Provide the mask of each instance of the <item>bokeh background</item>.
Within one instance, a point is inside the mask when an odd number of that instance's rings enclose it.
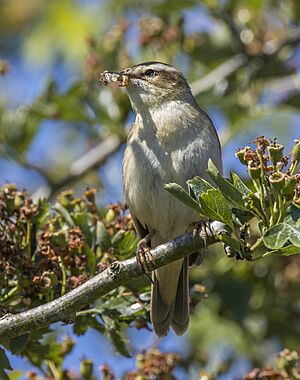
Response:
[[[222,142],[225,175],[233,170],[245,177],[246,173],[234,157],[235,149],[250,144],[259,135],[278,139],[286,148],[286,154],[300,133],[300,24],[300,2],[296,0],[209,0],[199,1],[185,0],[119,1],[99,0],[1,0],[0,5],[0,183],[15,183],[20,189],[25,188],[36,199],[43,197],[53,200],[61,190],[72,188],[79,194],[88,187],[97,187],[97,203],[104,205],[123,200],[121,181],[121,162],[127,133],[134,116],[124,90],[117,88],[100,88],[98,83],[99,73],[105,69],[116,70],[147,60],[157,60],[173,64],[185,73],[200,106],[211,116]],[[298,258],[273,258],[254,264],[230,260],[216,247],[200,268],[192,269],[191,282],[204,284],[209,297],[195,308],[189,333],[179,339],[172,334],[160,341],[149,330],[129,328],[127,334],[133,355],[145,347],[158,347],[164,351],[179,352],[186,361],[175,371],[178,379],[198,379],[201,368],[219,374],[217,379],[240,379],[252,366],[265,364],[283,347],[300,350],[299,318],[300,314],[300,262]],[[83,336],[74,338],[78,343],[63,365],[76,371],[82,358],[92,358],[96,367],[109,362],[117,377],[135,365],[135,358],[125,358],[117,354],[103,335],[91,329]],[[11,364],[16,371],[11,378],[27,378],[25,372],[33,368],[29,360],[10,354]],[[57,334],[73,336],[72,327],[57,325]],[[95,377],[100,379],[100,372],[96,369]]]

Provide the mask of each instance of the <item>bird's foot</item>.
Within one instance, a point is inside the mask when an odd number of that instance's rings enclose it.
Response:
[[[193,232],[193,236],[194,238],[198,236],[203,239],[204,245],[205,253],[207,253],[208,245],[208,240],[207,229],[210,230],[210,222],[208,221],[200,221],[193,224],[194,227]]]
[[[152,257],[150,248],[147,244],[153,235],[155,231],[152,231],[146,235],[138,244],[136,251],[136,259],[142,270],[146,275],[153,285],[153,281],[151,276],[151,272],[154,268],[152,266],[152,261],[153,257]]]

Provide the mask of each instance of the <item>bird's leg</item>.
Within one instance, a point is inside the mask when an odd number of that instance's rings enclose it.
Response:
[[[146,275],[152,283],[153,285],[153,281],[151,277],[151,263],[152,257],[149,246],[147,244],[156,231],[152,230],[142,239],[140,241],[138,244],[136,251],[136,258],[141,268]]]
[[[205,253],[207,253],[208,246],[207,241],[208,243],[207,228],[209,229],[209,221],[200,221],[193,224],[194,227],[193,232],[193,237],[199,236],[203,239],[204,245]]]

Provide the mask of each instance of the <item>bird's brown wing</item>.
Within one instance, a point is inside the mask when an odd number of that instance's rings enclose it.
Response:
[[[149,232],[148,229],[143,226],[135,216],[131,213],[131,215],[135,229],[137,233],[140,238],[141,239],[145,237]]]

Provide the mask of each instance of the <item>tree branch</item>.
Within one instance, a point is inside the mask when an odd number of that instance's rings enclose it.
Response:
[[[65,187],[68,186],[78,179],[82,177],[87,172],[104,164],[109,157],[117,151],[124,142],[121,138],[115,135],[111,135],[105,140],[101,142],[95,147],[81,157],[72,164],[70,168],[69,173],[62,181],[53,184],[53,191],[51,192],[56,192]]]
[[[216,83],[224,79],[252,60],[258,57],[263,58],[272,55],[276,55],[284,46],[296,46],[300,41],[300,29],[292,30],[290,34],[287,38],[280,41],[276,40],[265,43],[260,54],[252,55],[247,54],[245,46],[239,37],[239,33],[234,25],[232,25],[232,19],[227,17],[230,29],[236,37],[236,38],[241,45],[241,53],[233,56],[212,70],[202,78],[193,82],[190,86],[195,97],[196,96],[208,90],[216,85]]]
[[[37,190],[36,194],[34,194],[34,199],[41,198],[46,198],[50,197],[64,188],[74,183],[77,179],[81,178],[88,172],[93,169],[97,168],[105,163],[108,158],[118,151],[118,150],[125,141],[125,138],[121,138],[115,135],[111,135],[106,139],[93,148],[78,159],[71,165],[68,175],[59,182],[49,181],[48,177],[49,186],[44,186]]]
[[[249,58],[244,54],[237,54],[232,57],[211,71],[206,75],[198,80],[197,80],[191,84],[191,89],[194,96],[196,96],[206,91],[212,87],[216,85],[216,83],[224,79],[234,72],[238,70],[242,66],[246,64]]]
[[[87,306],[93,301],[111,291],[121,285],[124,285],[133,279],[144,275],[135,257],[122,262],[117,261],[111,264],[110,267],[70,292],[48,303],[15,315],[8,314],[0,319],[0,340],[6,340],[27,333],[59,321],[68,322],[73,321],[76,316],[76,312]],[[204,241],[202,236],[197,237],[193,237],[192,233],[188,233],[151,249],[152,259],[150,265],[153,270],[184,257],[204,247]],[[206,229],[208,245],[216,243],[218,234],[227,232],[224,224],[215,221],[210,223]]]

